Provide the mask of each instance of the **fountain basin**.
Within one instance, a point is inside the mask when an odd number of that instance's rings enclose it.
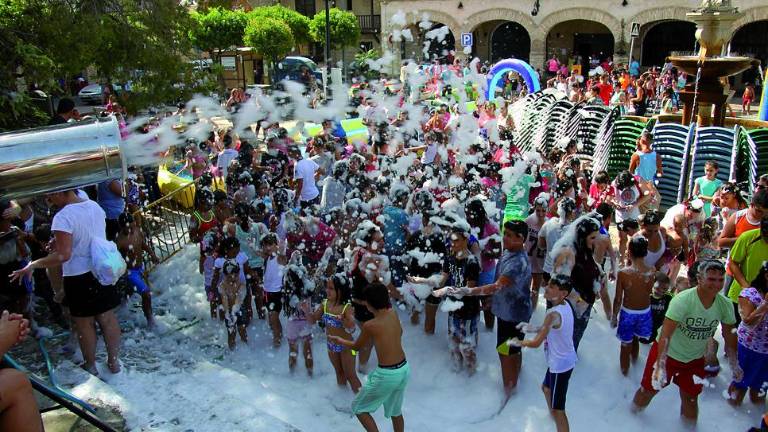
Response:
[[[719,78],[737,74],[747,69],[754,64],[759,65],[761,61],[748,57],[705,57],[702,64],[701,79],[705,81],[715,80]],[[689,55],[691,56],[669,56],[668,58],[674,66],[692,76],[696,76],[701,60],[699,56]]]

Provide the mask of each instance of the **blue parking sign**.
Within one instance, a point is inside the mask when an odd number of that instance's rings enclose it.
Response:
[[[465,47],[471,47],[473,44],[473,34],[471,33],[462,33],[461,36],[461,45]]]

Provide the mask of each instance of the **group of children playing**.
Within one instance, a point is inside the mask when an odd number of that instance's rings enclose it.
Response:
[[[590,173],[579,159],[575,139],[552,149],[544,156],[524,156],[510,143],[495,143],[491,137],[470,148],[471,158],[458,153],[450,131],[431,120],[441,115],[437,111],[420,124],[431,153],[417,160],[411,153],[428,149],[392,143],[387,149],[387,133],[373,133],[369,147],[356,148],[335,135],[330,121],[302,154],[281,129],[267,135],[267,153],[226,134],[221,155],[231,149],[225,166],[217,165],[217,174],[225,175],[226,193],[200,167],[197,149],[189,150],[198,179],[194,211],[190,219],[190,239],[201,247],[199,264],[212,317],[225,323],[229,349],[235,349],[238,337],[247,344],[247,330],[254,317],[268,321],[274,348],[288,340],[290,371],[296,370],[300,349],[308,375],[313,375],[312,334],[315,323],[324,327],[328,355],[339,385],[348,385],[356,394],[353,410],[367,430],[375,430],[369,414],[382,404],[397,430],[402,430],[402,398],[409,371],[400,342],[402,331],[393,303],[410,312],[415,325],[423,314],[425,333],[434,333],[437,310],[448,311],[448,352],[456,370],[474,374],[477,369],[478,326],[498,329],[497,344],[506,394],[516,386],[520,370],[520,348],[545,346],[548,369],[541,386],[559,431],[569,430],[565,407],[568,383],[576,363],[578,346],[589,318],[589,311],[598,297],[620,343],[619,369],[626,376],[641,344],[655,341],[673,297],[697,281],[676,275],[683,264],[694,270],[698,261],[721,258],[719,239],[730,218],[747,207],[740,185],[718,181],[718,164],[707,162],[704,176],[696,180],[691,199],[668,210],[665,216],[647,211],[660,205],[653,180],[661,173],[660,157],[652,150],[650,133],[642,136],[629,169],[611,178],[606,172]],[[153,254],[137,233],[137,223],[125,216],[117,242],[129,262],[131,283],[138,289],[147,321],[152,322],[150,294],[141,281],[141,251]],[[587,291],[584,276],[564,271],[586,260],[593,260],[599,270]],[[561,245],[580,226],[595,230],[569,255]],[[542,292],[548,309],[540,326],[527,325]],[[379,367],[369,374],[365,386],[355,370],[364,371],[373,346],[377,350]],[[319,167],[309,176],[297,171],[303,156]],[[519,172],[511,182],[503,179],[499,171],[513,166]],[[314,176],[319,195],[302,196]],[[714,341],[707,360],[713,369],[718,365]],[[620,242],[614,244],[609,229],[615,222]],[[614,281],[616,288],[612,302],[607,287]]]

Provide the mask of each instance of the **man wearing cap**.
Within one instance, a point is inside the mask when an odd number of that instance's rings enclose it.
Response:
[[[728,296],[733,303],[737,321],[740,321],[738,310],[738,302],[739,296],[743,288],[750,287],[752,282],[759,274],[762,264],[768,260],[768,218],[762,218],[760,224],[760,229],[749,230],[739,236],[731,251],[728,267],[731,272],[734,279],[728,292]]]

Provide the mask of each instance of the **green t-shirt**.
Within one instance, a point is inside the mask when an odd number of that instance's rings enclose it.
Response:
[[[532,184],[535,183],[535,177],[529,174],[523,174],[513,186],[507,196],[507,200],[504,212],[503,222],[511,220],[524,220],[528,217],[530,189]]]
[[[731,262],[738,263],[746,281],[751,282],[758,276],[763,262],[768,260],[768,244],[761,239],[761,232],[759,228],[744,232],[740,235],[729,253]],[[738,303],[738,298],[743,288],[735,279],[729,288],[728,296],[734,303]]]
[[[700,194],[703,195],[712,197],[718,189],[722,186],[723,182],[716,178],[713,180],[708,180],[705,175],[696,179],[695,182],[699,187]],[[711,216],[711,202],[705,200],[703,209],[704,213],[707,218]]]
[[[691,288],[676,295],[671,301],[665,317],[677,322],[678,324],[671,338],[668,349],[668,356],[678,361],[686,363],[704,356],[708,341],[715,333],[720,323],[731,325],[735,324],[734,310],[729,300],[723,295],[718,293],[713,304],[707,310],[703,305],[698,295],[697,288]],[[657,337],[661,338],[661,331]]]

